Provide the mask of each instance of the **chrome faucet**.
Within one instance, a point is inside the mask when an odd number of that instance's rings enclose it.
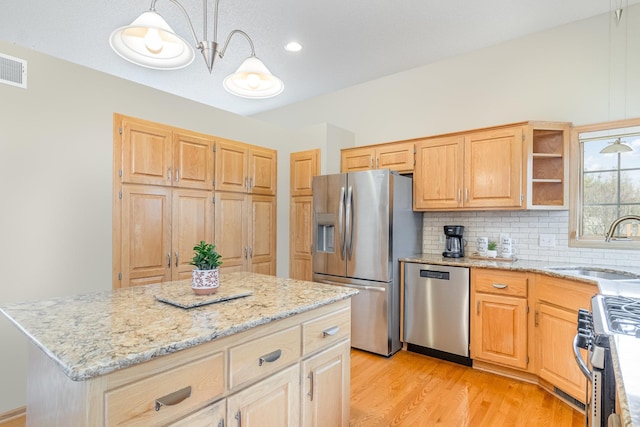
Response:
[[[605,242],[609,242],[613,236],[616,227],[622,222],[628,220],[636,220],[640,222],[640,216],[636,215],[627,215],[618,218],[612,222],[610,226],[608,231],[605,236]]]

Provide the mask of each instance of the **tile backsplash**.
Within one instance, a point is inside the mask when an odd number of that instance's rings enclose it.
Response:
[[[485,236],[492,240],[499,241],[501,234],[506,234],[515,241],[514,245],[517,259],[547,262],[551,265],[556,262],[565,263],[635,266],[640,265],[640,250],[614,250],[568,247],[569,211],[479,211],[477,212],[429,212],[423,214],[423,253],[433,254],[443,252],[443,225],[461,225],[465,226],[464,237],[468,243],[465,249],[465,255],[476,251],[476,237]],[[555,246],[551,247],[540,246],[540,234],[555,236]]]

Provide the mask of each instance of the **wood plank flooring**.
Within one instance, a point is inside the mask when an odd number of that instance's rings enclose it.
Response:
[[[351,349],[351,413],[350,426],[470,426],[524,426],[583,427],[585,423],[584,415],[536,385],[484,372],[456,364],[402,350],[389,359],[357,350]]]

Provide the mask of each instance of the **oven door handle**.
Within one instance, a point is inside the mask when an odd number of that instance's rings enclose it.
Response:
[[[589,381],[592,381],[592,374],[587,365],[584,361],[580,353],[580,349],[578,344],[579,337],[577,333],[573,340],[573,350],[575,359],[581,371]]]

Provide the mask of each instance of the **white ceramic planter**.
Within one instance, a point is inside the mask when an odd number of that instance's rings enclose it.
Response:
[[[212,270],[198,270],[196,269],[192,270],[192,289],[196,295],[207,295],[212,294],[216,292],[219,286],[219,271],[217,268]]]
[[[487,250],[487,257],[492,258],[496,258],[497,256],[497,251],[495,250]]]

